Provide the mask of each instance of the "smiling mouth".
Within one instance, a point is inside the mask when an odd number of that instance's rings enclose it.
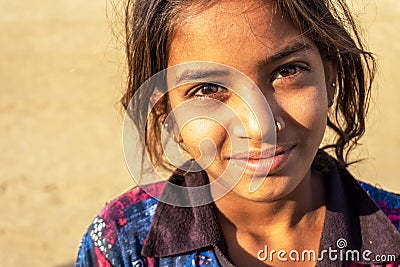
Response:
[[[276,149],[272,149],[260,151],[258,150],[254,150],[247,152],[243,152],[235,154],[228,159],[233,163],[232,164],[239,166],[243,168],[247,171],[256,175],[266,175],[275,173],[288,159],[292,151],[295,147],[295,145],[283,145],[279,146],[276,146]]]

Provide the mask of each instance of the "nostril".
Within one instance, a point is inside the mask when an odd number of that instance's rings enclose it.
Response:
[[[245,126],[241,123],[235,123],[234,127],[233,128],[233,134],[235,137],[242,138],[248,138],[248,135],[246,131]]]
[[[275,138],[276,133],[276,129],[275,120],[269,119],[264,116],[263,118],[243,118],[234,122],[232,129],[232,133],[234,137],[244,139],[249,139],[253,141],[262,142],[272,142]]]

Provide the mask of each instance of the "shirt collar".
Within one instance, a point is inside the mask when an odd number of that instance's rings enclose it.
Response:
[[[330,248],[337,249],[337,241],[346,240],[346,249],[356,249],[361,252],[367,250],[372,251],[371,258],[375,255],[396,255],[397,259],[400,255],[398,249],[400,245],[400,235],[394,226],[346,169],[337,167],[336,162],[330,157],[331,165],[326,176],[327,207],[326,214],[320,245],[320,251]],[[179,207],[159,202],[157,206],[147,238],[142,250],[142,254],[147,257],[166,257],[186,253],[205,248],[216,247],[225,252],[226,246],[222,232],[217,221],[214,203],[196,207]],[[185,186],[191,187],[204,185],[208,183],[208,178],[205,172],[188,173],[181,171],[176,171],[171,178],[172,182]],[[162,194],[170,194],[174,190],[169,190],[168,182]],[[320,266],[325,266],[323,260]]]
[[[157,206],[146,241],[142,249],[142,255],[149,257],[164,257],[181,254],[186,252],[198,250],[198,249],[213,246],[224,247],[224,240],[222,232],[218,224],[215,211],[215,207],[213,203],[196,207],[185,207],[173,206],[162,202],[158,202]],[[170,179],[172,183],[187,187],[196,187],[208,184],[208,178],[205,172],[190,172],[176,171]],[[175,196],[171,195],[177,190],[173,190],[169,183],[167,183],[162,194],[169,200]],[[190,199],[190,196],[180,194],[178,197]]]

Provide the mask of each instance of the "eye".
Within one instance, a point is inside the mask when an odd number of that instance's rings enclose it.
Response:
[[[197,86],[196,86],[190,90],[187,94],[187,97],[190,98],[194,97],[195,98],[204,98],[208,97],[213,98],[219,98],[223,95],[229,91],[225,87],[214,84],[202,84]]]
[[[273,81],[277,79],[283,79],[293,77],[298,74],[304,71],[309,71],[309,68],[301,64],[289,64],[279,68],[273,73],[271,81]]]

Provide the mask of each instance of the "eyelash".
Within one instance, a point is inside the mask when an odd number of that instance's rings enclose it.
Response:
[[[301,72],[306,71],[310,71],[310,69],[309,67],[304,65],[305,64],[297,63],[291,63],[280,67],[275,71],[273,73],[271,78],[271,82],[272,82],[278,79],[282,79],[281,80],[289,78],[293,78]],[[281,74],[280,73],[285,70],[288,72],[290,72],[294,70],[294,73],[290,73],[285,76]],[[278,77],[279,74],[282,77]],[[286,70],[291,69],[288,71]]]
[[[216,99],[223,98],[223,94],[227,93],[228,89],[222,86],[210,83],[205,83],[207,84],[201,84],[190,89],[186,95],[187,98],[195,98],[199,99],[206,98],[214,98]],[[211,86],[213,89],[217,89],[218,90],[210,93],[205,93],[201,91],[205,90],[209,90],[210,88]],[[201,95],[197,93],[202,92]],[[222,89],[223,91],[220,90]]]

